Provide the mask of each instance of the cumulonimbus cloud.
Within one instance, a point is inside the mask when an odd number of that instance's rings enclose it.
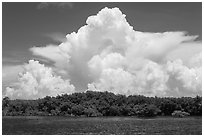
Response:
[[[201,95],[201,85],[202,81],[201,74],[202,69],[201,60],[201,42],[196,40],[197,36],[190,36],[186,31],[166,32],[159,33],[147,32],[142,32],[134,30],[132,26],[127,21],[124,14],[117,8],[104,8],[95,15],[90,16],[86,21],[86,25],[82,26],[78,31],[66,35],[66,41],[57,46],[33,47],[31,50],[33,54],[53,61],[56,68],[61,69],[69,74],[69,78],[76,88],[81,86],[85,90],[87,89],[104,91],[106,90],[126,95],[133,94],[138,94],[150,96],[190,96]]]

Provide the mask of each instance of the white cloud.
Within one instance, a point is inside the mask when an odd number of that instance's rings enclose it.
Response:
[[[202,67],[202,53],[201,52],[197,54],[196,54],[193,56],[192,57],[189,61],[189,65],[192,69],[193,66],[194,68],[197,67]]]
[[[85,90],[87,84],[90,89],[104,90],[108,90],[119,93],[128,94],[141,94],[151,96],[180,96],[200,94],[201,88],[198,84],[202,82],[201,75],[202,66],[196,67],[189,62],[194,55],[200,53],[201,49],[201,42],[196,40],[197,36],[191,36],[184,32],[165,32],[159,33],[135,31],[132,26],[130,26],[126,19],[124,14],[117,8],[104,8],[95,15],[88,17],[86,24],[77,31],[66,35],[66,41],[60,44],[59,46],[35,47],[30,50],[36,55],[46,58],[55,62],[55,66],[63,71],[67,71],[70,75],[70,79],[76,88],[81,86]],[[170,70],[172,66],[177,70]],[[196,82],[192,79],[197,78]],[[181,62],[177,61],[180,58]],[[197,64],[202,60],[200,59]],[[173,81],[179,81],[176,83]]]
[[[181,43],[178,47],[167,54],[165,58],[166,61],[171,60],[181,59],[184,62],[182,63],[188,66],[189,64],[189,60],[195,55],[199,53],[202,54],[201,52],[202,50],[202,43],[198,41],[198,42],[196,41],[194,42],[187,42]],[[201,60],[200,61],[201,63]]]
[[[137,94],[149,96],[153,96],[157,95],[158,96],[162,96],[166,95],[166,90],[168,89],[166,85],[167,79],[168,81],[168,76],[161,66],[153,62],[149,61],[141,70],[135,71],[135,73],[131,73],[130,71],[126,71],[120,68],[116,69],[108,68],[103,70],[100,77],[99,81],[88,84],[88,88],[91,90],[96,90],[107,91],[105,90],[111,91],[115,93],[125,94],[126,95]]]
[[[183,95],[189,95],[187,94],[194,95],[202,95],[202,66],[200,60],[201,62],[201,53],[195,56],[190,60],[191,64],[193,64],[195,65],[190,68],[188,67],[183,64],[182,60],[175,60],[171,62],[167,62],[167,71],[168,73],[174,81],[174,82],[170,84],[180,83],[180,86],[175,87],[175,86],[170,87],[175,89],[175,88],[179,89],[180,92],[183,92]]]
[[[22,71],[22,65],[7,65],[5,66],[6,65],[2,66],[2,79],[5,80],[5,79],[10,77],[12,75],[17,75],[18,73]]]
[[[187,36],[185,32],[173,32],[155,33],[148,33],[136,32],[135,35],[135,41],[131,41],[135,44],[128,48],[126,53],[128,56],[139,57],[143,57],[153,61],[158,62],[164,60],[167,54],[174,50],[179,48],[183,43],[187,43],[191,42],[197,38],[197,36]]]
[[[12,85],[16,82],[18,77],[18,73],[23,71],[23,66],[21,65],[2,65],[2,87],[3,95],[4,95],[6,87],[10,85]]]
[[[98,75],[100,75],[100,74],[104,69],[111,68],[115,69],[119,68],[123,68],[123,67],[125,64],[125,58],[119,53],[111,53],[105,56],[101,55],[96,55],[92,57],[88,63],[89,68],[91,72],[94,77]]]
[[[11,88],[12,87],[7,87],[6,89],[5,96],[7,96],[12,99],[17,99],[15,98],[22,99],[35,99],[44,97],[48,95],[50,96],[54,96],[65,93],[72,93],[75,91],[75,87],[74,86],[70,84],[69,80],[63,80],[60,76],[56,76],[51,68],[46,67],[38,62],[39,61],[30,60],[29,63],[24,65],[24,72],[19,74],[18,82],[15,87]]]
[[[129,73],[121,69],[122,68],[114,69],[109,68],[102,71],[100,78],[98,82],[94,82],[90,84],[88,84],[88,88],[91,90],[109,91],[111,91],[117,94],[117,93],[124,94],[130,94],[129,92],[133,91],[132,86],[134,79],[134,77]]]
[[[68,65],[70,56],[67,54],[63,54],[60,49],[59,46],[53,45],[49,45],[45,47],[34,47],[30,48],[30,50],[33,54],[34,55],[38,56],[43,57],[50,60],[55,62],[55,66],[59,68],[66,68]]]
[[[135,85],[135,89],[139,88],[138,89],[139,92],[140,90],[140,94],[141,94],[149,96],[165,96],[168,89],[167,84],[168,79],[169,77],[165,71],[163,66],[151,61],[149,61],[143,66],[141,70],[140,70],[135,73],[137,81],[136,81]]]

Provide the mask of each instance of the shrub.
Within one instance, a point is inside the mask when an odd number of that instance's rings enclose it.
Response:
[[[151,104],[151,105],[144,104],[144,105],[137,106],[139,107],[136,109],[136,115],[140,117],[153,117],[155,116],[160,112],[162,111],[156,107],[156,106]]]
[[[190,114],[186,112],[177,110],[173,112],[172,115],[174,117],[181,117],[190,116]]]
[[[89,117],[93,117],[102,116],[102,114],[101,113],[97,111],[97,109],[90,108],[86,108],[84,111],[85,115]]]
[[[77,116],[83,115],[84,113],[84,107],[83,106],[79,104],[80,105],[74,105],[71,110],[73,112],[71,113]]]

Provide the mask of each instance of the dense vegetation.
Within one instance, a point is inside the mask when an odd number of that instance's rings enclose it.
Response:
[[[193,98],[191,97],[183,97],[179,98],[167,97],[163,98],[157,97],[148,97],[137,95],[133,95],[127,96],[118,94],[118,95],[108,92],[100,92],[88,91],[83,93],[74,93],[70,95],[66,94],[55,97],[50,97],[48,96],[44,98],[35,100],[11,100],[7,97],[3,98],[2,106],[3,110],[3,116],[16,116],[20,115],[33,116],[86,116],[90,117],[101,116],[137,116],[141,117],[148,116],[155,116],[159,115],[166,116],[171,115],[175,110],[189,113],[192,116],[202,116],[202,97],[197,96]]]

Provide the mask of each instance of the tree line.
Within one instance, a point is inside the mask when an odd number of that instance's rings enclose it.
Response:
[[[85,91],[87,92],[60,95],[53,97],[47,96],[43,98],[34,100],[11,100],[7,97],[3,98],[2,102],[3,116],[85,116],[89,117],[108,116],[135,116],[142,117],[163,116],[167,116],[171,115],[175,111],[180,111],[188,113],[192,116],[202,116],[202,97],[198,96],[194,97],[182,97],[178,98],[172,97],[147,97],[140,95],[131,95],[127,96],[118,94],[116,95],[110,92],[103,92]]]

